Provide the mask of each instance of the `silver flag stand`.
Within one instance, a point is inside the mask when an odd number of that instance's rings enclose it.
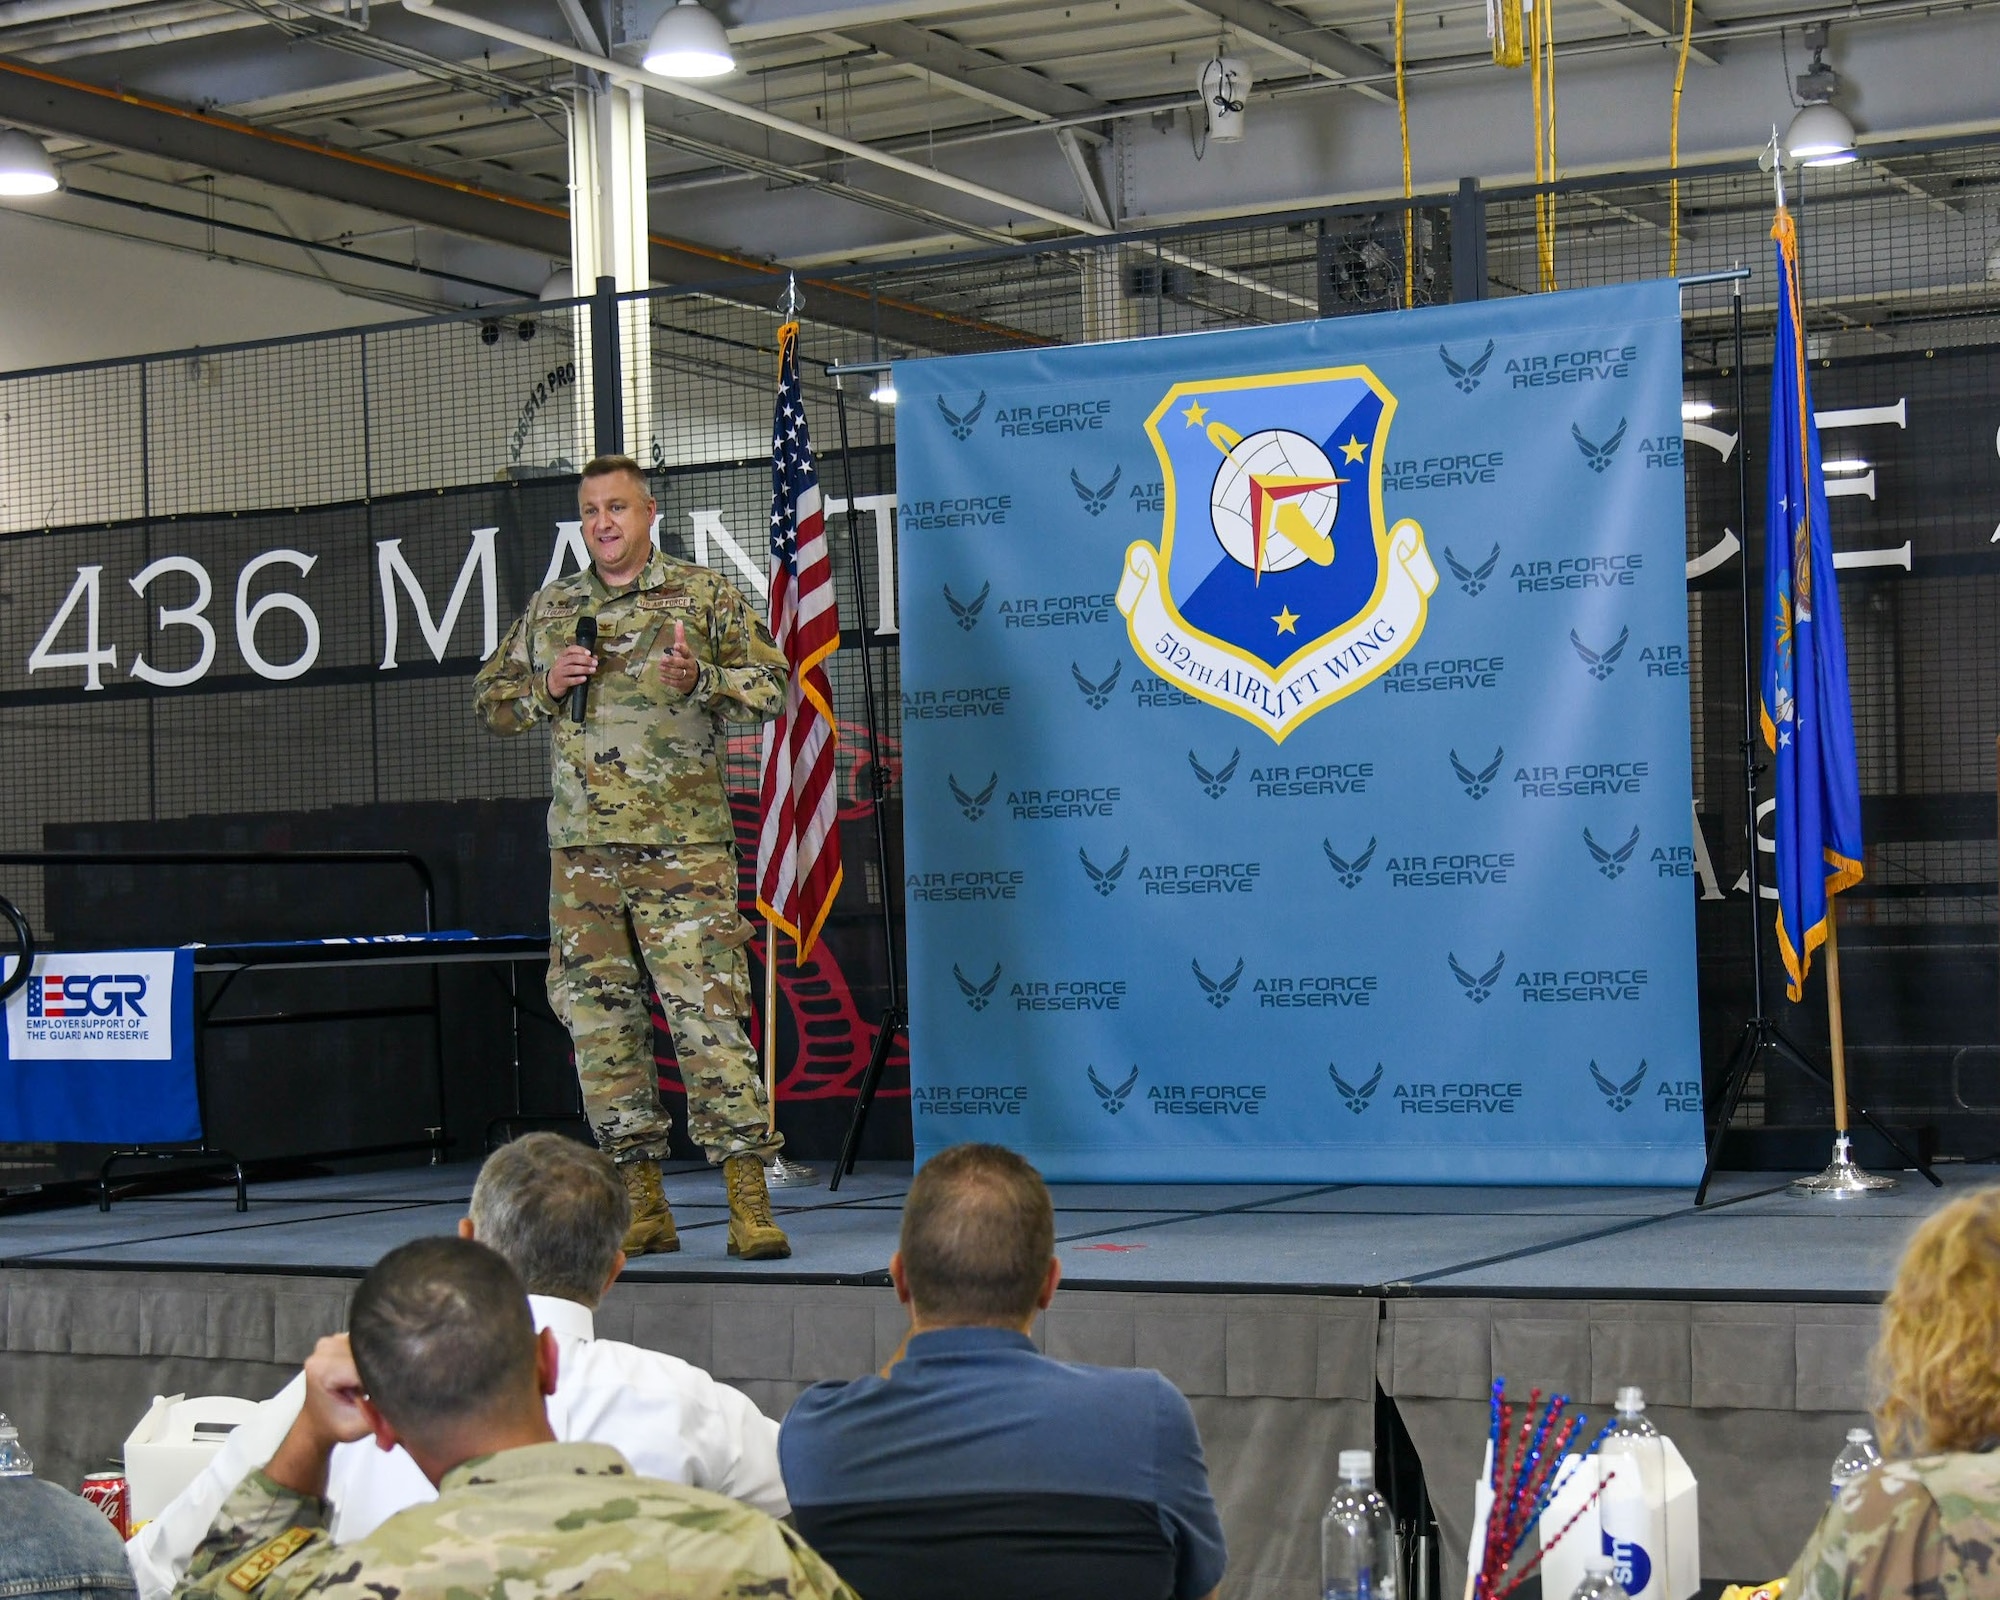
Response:
[[[1795,1180],[1791,1187],[1800,1193],[1837,1199],[1895,1190],[1899,1185],[1896,1179],[1869,1173],[1858,1167],[1851,1159],[1851,1143],[1847,1134],[1841,1133],[1835,1137],[1831,1162],[1820,1173]]]

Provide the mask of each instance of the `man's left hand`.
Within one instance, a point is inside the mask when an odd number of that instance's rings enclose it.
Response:
[[[692,693],[698,680],[699,666],[688,644],[683,623],[676,619],[672,645],[663,659],[662,670],[665,683],[671,689],[685,696]]]

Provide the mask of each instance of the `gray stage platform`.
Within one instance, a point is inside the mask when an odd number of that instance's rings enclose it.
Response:
[[[1164,1370],[1194,1401],[1232,1542],[1231,1595],[1303,1600],[1315,1590],[1317,1509],[1331,1488],[1335,1450],[1374,1442],[1377,1404],[1394,1404],[1417,1447],[1447,1541],[1447,1594],[1456,1593],[1488,1388],[1495,1374],[1606,1406],[1619,1383],[1641,1383],[1703,1483],[1703,1568],[1710,1578],[1771,1577],[1796,1553],[1824,1498],[1824,1467],[1865,1405],[1865,1351],[1904,1236],[1939,1197],[1913,1178],[1892,1196],[1839,1204],[1793,1197],[1784,1175],[1727,1174],[1698,1214],[1687,1191],[1306,1186],[1059,1185],[1054,1193],[1065,1286],[1038,1332],[1052,1355]],[[0,1399],[51,1476],[72,1480],[100,1464],[155,1391],[271,1393],[323,1332],[340,1327],[354,1278],[391,1245],[451,1229],[464,1210],[475,1168],[459,1164],[253,1186],[249,1214],[235,1213],[226,1189],[120,1202],[108,1215],[86,1208],[0,1215]],[[721,1182],[706,1169],[679,1169],[666,1180],[685,1242],[681,1254],[634,1263],[600,1313],[599,1331],[695,1360],[778,1416],[805,1384],[879,1367],[903,1335],[903,1318],[886,1283],[908,1172],[865,1168],[832,1194],[823,1186],[774,1194],[797,1253],[789,1262],[741,1264],[726,1257]],[[1987,1170],[1958,1168],[1951,1188],[1989,1181]]]

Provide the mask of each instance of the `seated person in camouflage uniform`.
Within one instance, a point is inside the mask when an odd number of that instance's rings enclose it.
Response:
[[[1890,1459],[1848,1484],[1829,1508],[1787,1578],[1786,1600],[1953,1600],[2000,1593],[2000,1339],[2000,1188],[1988,1188],[1940,1208],[1911,1237],[1884,1308],[1874,1365],[1885,1390],[1876,1410],[1877,1426]]]
[[[298,1600],[308,1593],[332,1600],[538,1600],[559,1595],[604,1600],[857,1600],[852,1591],[798,1536],[765,1514],[706,1491],[637,1475],[619,1452],[606,1445],[556,1442],[544,1404],[558,1383],[559,1345],[552,1332],[535,1333],[524,1286],[498,1253],[467,1239],[417,1240],[389,1253],[364,1278],[351,1305],[349,1334],[322,1339],[307,1364],[305,1406],[270,1462],[230,1493],[175,1595],[213,1600]],[[400,1443],[439,1492],[436,1501],[402,1510],[360,1541],[331,1544],[324,1491],[334,1447],[370,1437],[385,1450]]]
[[[655,506],[640,467],[628,457],[601,456],[585,466],[579,488],[580,530],[591,565],[541,588],[476,676],[476,709],[489,730],[509,736],[548,726],[552,755],[549,1001],[571,1034],[585,1110],[599,1146],[617,1163],[633,1201],[627,1255],[679,1250],[657,1163],[668,1151],[671,1121],[660,1103],[647,997],[649,979],[671,1031],[687,1098],[689,1135],[724,1172],[730,1208],[727,1254],[750,1260],[789,1256],[789,1243],[772,1218],[764,1168],[781,1146],[746,1025],[751,1003],[745,946],[754,932],[739,910],[735,833],[723,771],[729,724],[767,722],[784,707],[788,663],[748,600],[719,573],[666,556],[650,542]],[[581,721],[565,705],[576,690],[584,695]]]

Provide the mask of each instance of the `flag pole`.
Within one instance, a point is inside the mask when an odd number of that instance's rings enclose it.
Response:
[[[1842,996],[1837,947],[1837,916],[1829,905],[1827,936],[1824,949],[1835,1131],[1838,1139],[1844,1142],[1849,1132]]]
[[[1825,907],[1826,935],[1824,945],[1835,1133],[1831,1161],[1820,1173],[1793,1181],[1792,1188],[1803,1193],[1835,1198],[1845,1198],[1896,1189],[1897,1179],[1867,1173],[1853,1162],[1850,1136],[1842,999],[1837,946],[1838,899],[1828,894]],[[1774,124],[1768,152],[1778,212],[1784,213],[1783,150]],[[1805,337],[1802,296],[1795,335],[1802,344]],[[1803,388],[1799,397],[1801,407],[1809,409]],[[1919,1168],[1928,1171],[1919,1158]]]
[[[778,976],[779,928],[774,918],[767,915],[764,1011],[765,1049],[764,1071],[767,1094],[768,1131],[777,1132]],[[818,1184],[818,1170],[808,1164],[792,1161],[779,1152],[766,1166],[766,1182],[772,1188],[807,1187]],[[795,274],[789,272],[777,307],[786,324],[796,324],[804,304]],[[783,333],[781,329],[780,340],[782,370]],[[760,877],[762,868],[760,845]]]

